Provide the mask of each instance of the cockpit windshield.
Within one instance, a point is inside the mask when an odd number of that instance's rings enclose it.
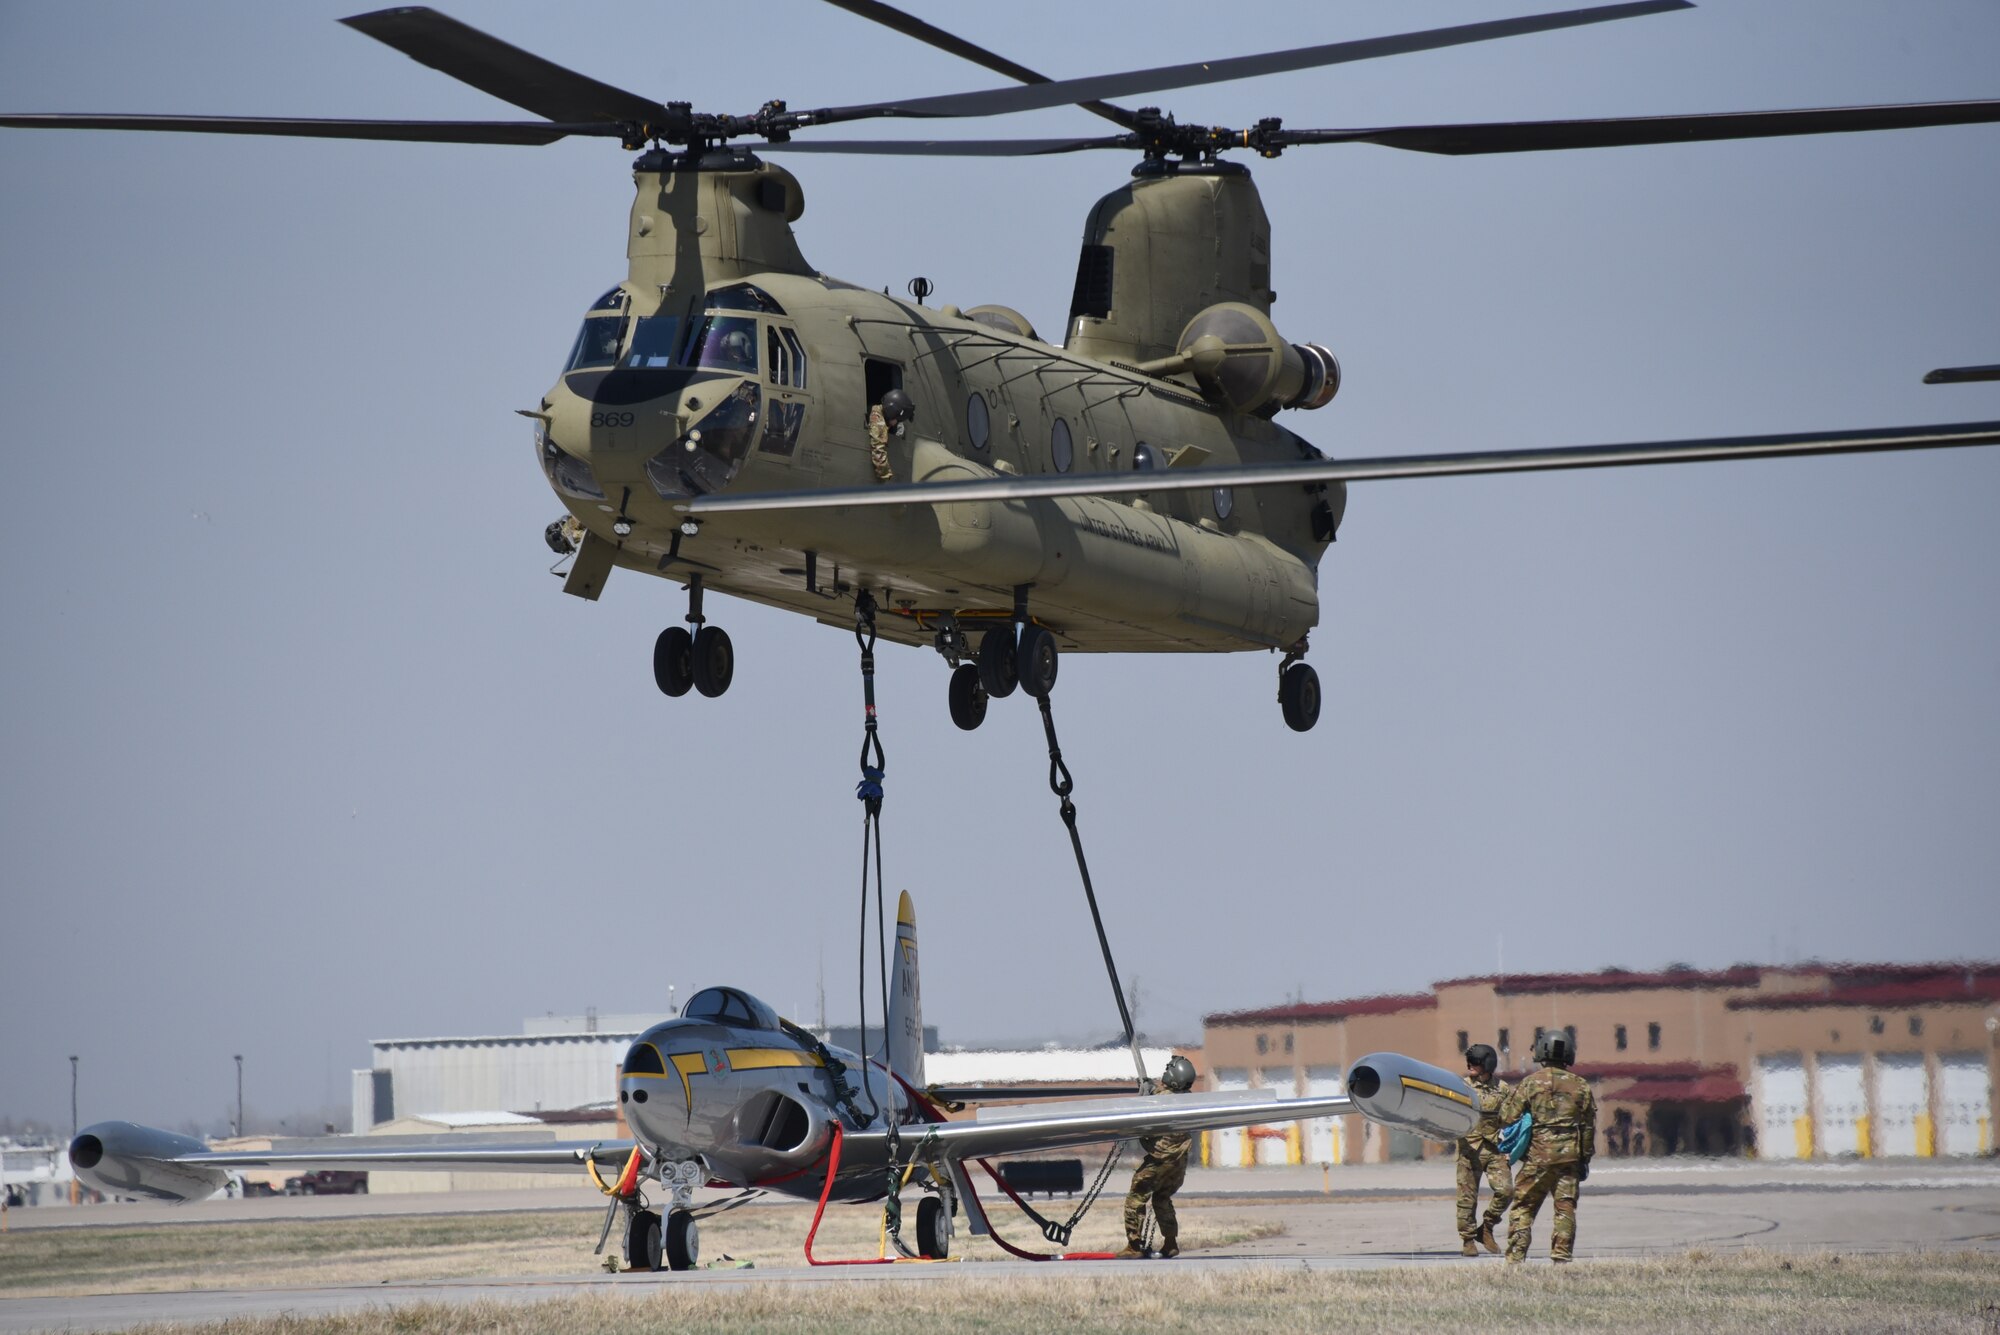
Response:
[[[623,365],[629,368],[649,368],[666,367],[675,364],[681,324],[679,315],[660,315],[637,318]]]
[[[711,314],[703,316],[689,338],[685,360],[687,365],[731,371],[754,376],[757,372],[757,324],[754,318]]]
[[[698,992],[681,1011],[681,1018],[773,1030],[779,1029],[778,1017],[773,1009],[759,1000],[734,988],[714,987]]]
[[[619,313],[605,315],[593,314],[585,319],[565,369],[569,371],[614,365],[617,361],[626,318]]]

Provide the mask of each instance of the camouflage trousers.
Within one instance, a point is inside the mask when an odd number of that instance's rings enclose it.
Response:
[[[1525,1260],[1530,1246],[1533,1223],[1544,1198],[1552,1196],[1554,1218],[1550,1251],[1552,1259],[1567,1260],[1573,1255],[1579,1187],[1577,1162],[1536,1163],[1531,1160],[1522,1164],[1514,1183],[1514,1196],[1509,1219],[1506,1254],[1509,1261]]]
[[[1142,1240],[1146,1208],[1150,1203],[1159,1228],[1159,1242],[1163,1245],[1177,1245],[1178,1222],[1172,1196],[1184,1182],[1186,1174],[1185,1160],[1165,1164],[1147,1157],[1134,1173],[1124,1208],[1124,1226],[1128,1242],[1136,1249]]]
[[[1495,1150],[1469,1149],[1462,1144],[1457,1151],[1457,1227],[1462,1240],[1473,1242],[1482,1228],[1495,1228],[1504,1216],[1513,1193],[1510,1172],[1511,1165],[1506,1154]],[[1483,1174],[1490,1185],[1491,1195],[1482,1219],[1478,1210],[1479,1183]]]

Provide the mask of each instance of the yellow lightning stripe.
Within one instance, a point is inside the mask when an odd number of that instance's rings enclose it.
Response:
[[[679,1076],[683,1089],[687,1111],[691,1117],[692,1095],[688,1077],[692,1074],[707,1072],[707,1060],[704,1053],[698,1052],[674,1053],[669,1060]]]
[[[793,1067],[821,1067],[824,1063],[818,1055],[794,1050],[759,1048],[727,1049],[726,1056],[731,1066],[738,1071]]]
[[[1436,1084],[1404,1075],[1401,1079],[1404,1087],[1430,1093],[1467,1106],[1472,1106],[1472,1100],[1464,1095]]]

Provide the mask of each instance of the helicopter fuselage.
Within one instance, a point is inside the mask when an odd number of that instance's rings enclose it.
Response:
[[[1345,502],[1340,486],[1163,492],[1135,499],[1098,497],[721,514],[691,524],[675,503],[723,490],[763,493],[923,481],[1294,461],[1318,452],[1264,415],[1219,410],[1192,383],[1054,347],[1006,308],[932,309],[811,272],[787,226],[802,206],[790,174],[737,155],[727,171],[641,167],[632,226],[631,275],[590,310],[568,367],[535,416],[538,454],[584,542],[571,590],[594,598],[611,566],[657,574],[850,626],[850,594],[866,587],[883,606],[882,635],[909,643],[929,642],[940,629],[1013,615],[1016,591],[1028,588],[1032,615],[1070,651],[1223,651],[1294,646],[1318,620],[1316,565]],[[895,387],[915,403],[914,418],[871,456],[870,414]]]

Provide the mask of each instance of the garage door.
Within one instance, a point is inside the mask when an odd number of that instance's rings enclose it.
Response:
[[[1990,1151],[1993,1145],[1989,1080],[1985,1055],[1978,1053],[1953,1053],[1940,1057],[1939,1138],[1938,1153],[1953,1155],[1974,1155]]]
[[[1861,1057],[1855,1053],[1819,1053],[1817,1057],[1817,1077],[1814,1090],[1814,1144],[1818,1157],[1866,1155],[1866,1100]]]
[[[1309,1163],[1332,1164],[1340,1162],[1340,1119],[1328,1117],[1312,1119],[1304,1124],[1304,1160]],[[1307,1068],[1307,1097],[1338,1096],[1345,1091],[1339,1066]]]
[[[1805,1074],[1801,1055],[1792,1053],[1762,1056],[1757,1063],[1758,1152],[1763,1158],[1786,1159],[1808,1156],[1812,1153],[1811,1128],[1807,1106]]]
[[[1207,1164],[1213,1167],[1235,1167],[1246,1165],[1250,1141],[1242,1128],[1232,1128],[1207,1132]],[[1222,1068],[1214,1071],[1214,1088],[1218,1091],[1243,1091],[1249,1088],[1247,1069],[1239,1068]]]
[[[1921,1054],[1878,1055],[1875,1065],[1875,1109],[1870,1122],[1871,1153],[1880,1156],[1912,1156],[1933,1154],[1929,1109],[1929,1082],[1925,1060]]]
[[[1253,1143],[1253,1159],[1256,1164],[1282,1166],[1293,1162],[1293,1151],[1298,1141],[1294,1122],[1255,1126],[1249,1130]],[[1260,1069],[1257,1082],[1263,1087],[1275,1090],[1280,1098],[1295,1097],[1296,1077],[1292,1068]]]

